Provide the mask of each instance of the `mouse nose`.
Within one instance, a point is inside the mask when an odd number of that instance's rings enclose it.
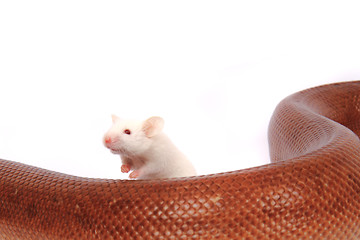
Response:
[[[104,140],[106,144],[108,144],[112,142],[111,137],[105,137],[105,139]]]

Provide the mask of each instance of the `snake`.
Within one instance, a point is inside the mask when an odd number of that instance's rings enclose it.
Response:
[[[227,172],[199,176],[167,179],[135,180],[91,178],[73,176],[32,166],[9,160],[0,160],[0,239],[167,239],[360,239],[360,81],[347,81],[319,86],[300,91],[287,97],[277,105],[269,122],[268,135],[269,149],[271,162],[264,165]]]

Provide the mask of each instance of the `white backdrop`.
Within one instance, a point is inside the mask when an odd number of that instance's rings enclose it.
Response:
[[[157,114],[165,119],[165,131],[182,151],[192,160],[199,174],[222,172],[268,163],[267,126],[273,111],[279,101],[288,95],[306,88],[333,82],[360,79],[360,47],[359,26],[360,18],[356,1],[302,1],[296,4],[291,1],[204,1],[41,1],[0,1],[0,157],[79,176],[109,178],[127,178],[126,174],[121,174],[119,157],[110,153],[102,144],[102,136],[111,124],[110,114],[114,113],[124,118],[146,118]]]

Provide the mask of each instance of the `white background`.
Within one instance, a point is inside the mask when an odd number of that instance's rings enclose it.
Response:
[[[109,178],[127,178],[126,174],[121,174],[119,157],[110,153],[102,144],[102,136],[111,124],[110,114],[114,113],[124,118],[135,118],[144,119],[153,115],[163,116],[166,124],[165,131],[176,144],[193,162],[199,174],[222,172],[269,163],[267,143],[267,126],[274,108],[285,97],[297,91],[314,86],[333,82],[360,79],[360,64],[359,9],[355,2],[341,1],[278,1],[70,1],[14,1],[0,1],[0,157],[79,176]]]

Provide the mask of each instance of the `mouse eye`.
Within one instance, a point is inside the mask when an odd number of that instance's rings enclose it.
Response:
[[[131,133],[132,132],[128,129],[126,129],[125,128],[124,133],[130,135]]]

